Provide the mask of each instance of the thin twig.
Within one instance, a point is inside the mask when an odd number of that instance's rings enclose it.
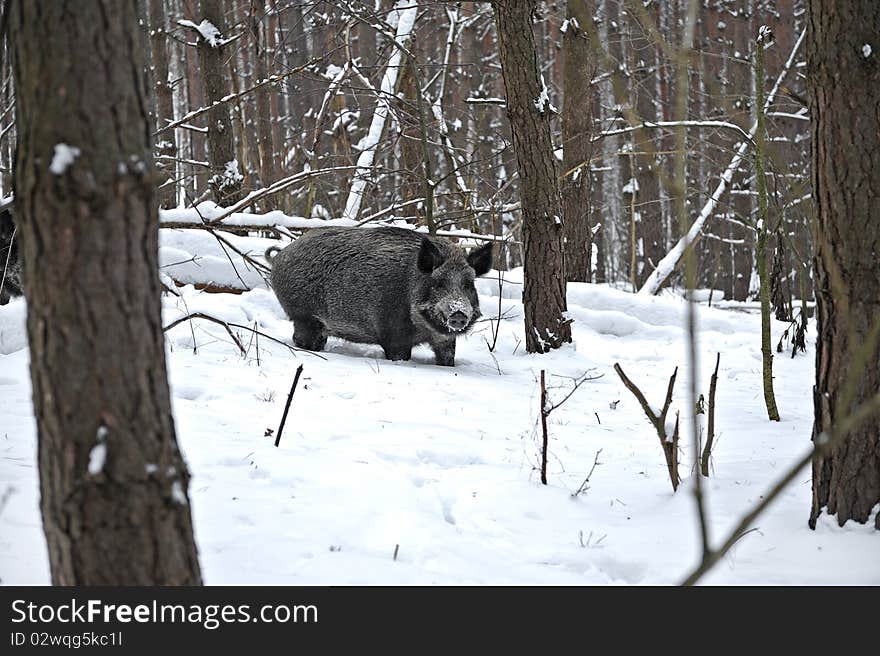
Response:
[[[233,332],[229,323],[201,312],[193,312],[172,322],[163,328],[163,332],[167,331],[173,328],[183,322],[195,318],[203,319],[217,324],[223,326],[241,352],[243,356],[246,355],[246,350],[237,336]]]
[[[794,463],[790,468],[747,514],[741,520],[731,532],[720,548],[705,555],[698,566],[683,580],[682,585],[688,586],[693,585],[709,571],[749,529],[751,525],[799,473],[805,467],[815,458],[824,456],[838,446],[850,432],[856,429],[880,410],[880,391],[854,411],[828,433],[824,433],[815,441],[812,449]]]
[[[294,347],[288,344],[283,341],[249,326],[230,322],[226,322],[206,314],[199,312],[195,312],[178,319],[163,328],[163,332],[168,330],[189,319],[200,318],[229,327],[250,331],[262,337],[287,348],[292,352],[307,353],[326,361],[326,358],[318,353]],[[238,345],[240,349],[244,350],[239,341]]]
[[[588,484],[594,471],[596,466],[600,465],[599,460],[599,456],[603,450],[600,448],[595,455],[593,464],[585,479],[577,491],[572,494],[572,497],[576,497],[588,489]]]
[[[192,111],[177,120],[157,129],[153,134],[153,137],[165,131],[180,127],[194,119],[207,113],[219,106],[231,102],[236,101],[249,94],[265,86],[278,82],[307,69],[320,62],[322,58],[315,58],[305,64],[278,75],[273,75],[236,94],[230,94],[208,106],[203,107]]]

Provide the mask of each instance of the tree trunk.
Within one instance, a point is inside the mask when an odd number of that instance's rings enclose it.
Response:
[[[755,135],[755,159],[756,173],[755,177],[758,196],[757,249],[756,254],[760,285],[759,292],[761,311],[761,340],[763,389],[768,418],[773,421],[780,420],[773,387],[773,359],[771,339],[770,296],[769,261],[768,249],[769,233],[768,194],[765,173],[765,134],[763,80],[763,53],[765,46],[765,37],[759,34],[755,45],[756,95],[757,129]]]
[[[417,113],[418,91],[414,69],[415,64],[410,57],[404,57],[399,75],[398,90],[399,96],[395,101],[399,127],[398,143],[399,153],[398,167],[400,180],[399,195],[402,201],[410,201],[424,196],[422,162],[422,144]],[[415,204],[406,208],[406,214],[412,214],[415,218],[413,222],[419,225],[423,224],[423,211]]]
[[[273,139],[270,95],[273,91],[271,86],[264,86],[254,92],[256,103],[256,132],[259,163],[259,181],[261,186],[268,186],[275,178],[274,154],[275,150]],[[260,23],[266,20],[264,2],[256,0],[250,0],[250,22],[254,48],[253,56],[255,83],[268,78],[266,46],[266,28]]]
[[[531,353],[545,353],[571,341],[570,323],[564,316],[566,308],[562,208],[556,159],[554,155],[550,127],[550,105],[547,88],[540,72],[532,29],[532,14],[538,0],[496,0],[493,4],[498,35],[500,59],[507,101],[507,108],[519,173],[523,220],[524,278],[523,298],[526,334],[526,350]]]
[[[208,159],[213,176],[209,181],[217,203],[221,205],[233,204],[242,197],[241,189],[243,178],[234,149],[234,137],[228,104],[221,103],[206,114],[208,129]],[[222,5],[221,0],[201,0],[199,22],[207,21],[217,29],[217,34],[204,29],[198,32],[198,42],[199,60],[205,97],[207,104],[217,103],[228,94],[228,86],[224,71],[225,58]]]
[[[184,105],[177,115],[181,115],[192,109],[205,106],[204,86],[201,79],[202,75],[199,69],[198,57],[193,55],[191,48],[184,46],[179,46],[181,59],[185,74],[186,83]],[[193,160],[202,161],[207,160],[207,133],[195,130],[185,129],[178,136],[181,154]],[[186,202],[191,202],[205,193],[205,186],[210,172],[201,166],[187,164],[182,167],[189,175],[184,177]],[[175,18],[182,18],[184,14],[182,10],[181,0],[170,0],[176,7]],[[207,116],[200,120],[207,121]]]
[[[636,219],[635,224],[635,243],[631,258],[635,265],[631,274],[635,284],[633,292],[642,286],[651,272],[666,253],[663,220],[660,201],[660,182],[657,155],[657,143],[656,130],[642,130],[632,132],[633,157],[630,162],[634,190]],[[658,68],[656,46],[652,43],[646,27],[642,25],[642,21],[651,20],[653,10],[645,9],[644,13],[630,12],[628,19],[631,51],[628,56],[632,60],[631,77],[631,100],[641,121],[656,121],[658,117],[653,91],[656,87]]]
[[[167,384],[157,268],[158,224],[143,55],[134,4],[107,0],[56,0],[49,3],[11,2],[9,34],[13,52],[20,136],[15,167],[15,190],[24,256],[33,396],[39,440],[41,509],[54,585],[193,585],[201,582],[187,494],[189,475],[176,443]]]
[[[563,150],[563,177],[561,186],[565,239],[566,281],[591,282],[592,235],[591,230],[591,162],[593,147],[591,142],[593,115],[592,109],[593,91],[591,81],[596,70],[594,51],[587,34],[580,26],[592,19],[584,0],[567,0],[567,27],[563,37],[564,61],[564,100],[562,118]]]
[[[174,107],[172,89],[169,82],[169,68],[166,27],[166,11],[163,0],[149,0],[149,11],[151,64],[156,102],[156,130],[174,120]],[[163,161],[156,164],[157,173],[158,199],[160,207],[171,208],[177,205],[176,198],[175,161]],[[158,156],[177,157],[177,151],[174,129],[163,132],[159,142],[154,145]]]
[[[874,0],[809,0],[807,51],[808,91],[812,128],[815,272],[818,331],[816,367],[814,442],[880,390],[880,356],[877,343],[880,332],[880,281],[876,259],[880,249],[880,116],[880,41],[880,4]],[[831,452],[813,462],[813,505],[809,524],[813,527],[823,507],[842,525],[849,519],[865,524],[880,501],[880,417],[876,412]],[[880,514],[875,515],[875,527],[880,529]]]

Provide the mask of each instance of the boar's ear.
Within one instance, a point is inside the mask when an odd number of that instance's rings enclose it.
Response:
[[[490,270],[492,263],[492,258],[493,242],[490,241],[485,245],[470,252],[466,259],[468,263],[475,271],[476,276],[481,276],[485,274]]]
[[[421,244],[418,256],[418,267],[421,272],[429,275],[433,270],[441,265],[443,261],[443,257],[436,245],[426,238],[422,238]]]

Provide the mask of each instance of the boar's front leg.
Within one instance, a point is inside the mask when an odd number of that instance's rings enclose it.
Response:
[[[394,361],[399,360],[408,360],[411,358],[412,344],[408,341],[404,342],[400,341],[384,341],[381,345],[384,351],[386,359]]]
[[[293,319],[294,325],[294,342],[297,347],[313,351],[322,351],[326,345],[327,339],[323,323],[314,317],[298,317]]]
[[[442,338],[432,342],[431,347],[435,355],[436,364],[442,366],[454,366],[455,351],[456,345],[456,340],[453,336],[448,338]]]
[[[397,323],[390,322],[390,325],[386,325],[380,334],[379,344],[384,350],[386,359],[391,360],[409,360],[411,357],[411,353],[413,345],[413,332],[411,324],[407,324],[403,322]]]

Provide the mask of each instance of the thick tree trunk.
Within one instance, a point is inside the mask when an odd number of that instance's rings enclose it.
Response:
[[[570,324],[564,315],[566,308],[562,209],[556,159],[554,155],[549,121],[551,109],[547,89],[538,66],[531,17],[537,0],[496,0],[493,4],[498,35],[500,59],[507,101],[507,107],[519,172],[523,220],[524,276],[523,298],[526,334],[526,350],[531,353],[544,353],[572,340]]]
[[[15,191],[24,255],[33,398],[38,432],[41,508],[54,585],[189,585],[201,583],[187,492],[189,476],[175,439],[166,374],[157,267],[158,224],[143,57],[135,4],[106,0],[55,0],[47,3],[11,2],[8,33],[14,58],[19,138],[15,170]]]
[[[212,173],[210,182],[217,204],[231,205],[242,197],[241,189],[243,178],[237,158],[234,149],[234,137],[228,104],[222,102],[206,114],[208,129],[208,159]],[[201,15],[197,18],[202,26],[207,20],[218,32],[211,31],[209,27],[198,32],[198,42],[199,60],[206,103],[212,104],[221,101],[228,93],[228,84],[225,73],[225,58],[222,4],[221,0],[200,0]]]
[[[565,239],[566,281],[590,282],[592,245],[591,220],[591,175],[593,147],[591,142],[593,117],[592,104],[594,92],[591,81],[596,70],[594,51],[587,34],[581,26],[592,20],[584,0],[567,0],[567,27],[563,37],[564,65],[564,101],[562,115],[563,153],[563,176],[561,186]]]
[[[880,130],[880,4],[874,0],[808,0],[807,72],[812,135],[814,218],[815,278],[819,338],[817,342],[816,367],[814,442],[880,390],[880,350],[877,343],[880,330],[880,279],[877,262],[880,249]],[[880,416],[876,412],[828,455],[813,462],[813,506],[809,523],[813,527],[823,507],[843,525],[849,518],[864,524],[880,502]],[[875,527],[880,529],[880,512],[875,517]]]
[[[163,0],[149,0],[149,10],[151,65],[156,102],[156,130],[174,120],[174,106],[172,89],[169,82],[169,68],[166,26],[167,15]],[[157,171],[158,199],[160,207],[169,208],[176,206],[175,162],[171,161],[163,161],[156,164]],[[168,130],[162,134],[161,139],[155,146],[157,155],[176,158],[177,152],[174,130]]]

